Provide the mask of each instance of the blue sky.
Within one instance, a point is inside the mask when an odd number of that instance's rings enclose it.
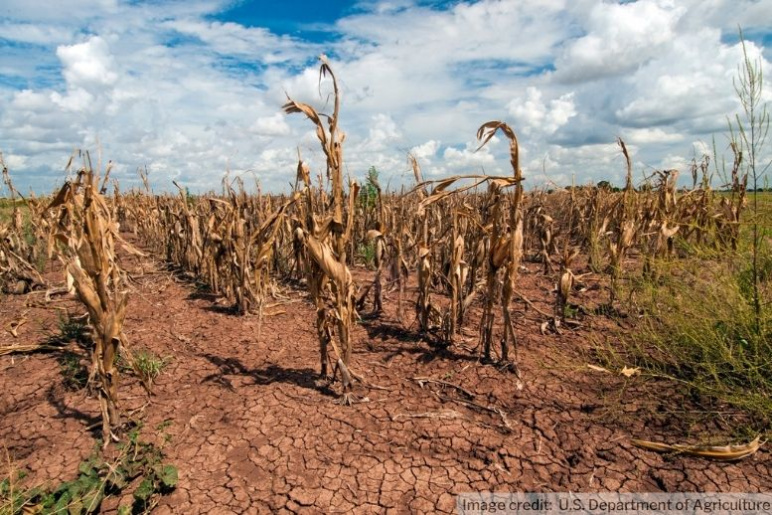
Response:
[[[45,193],[65,179],[63,168],[74,148],[88,149],[115,163],[115,175],[126,188],[137,184],[136,168],[146,166],[157,191],[169,190],[173,178],[196,191],[217,189],[225,172],[242,175],[249,186],[258,181],[266,191],[282,191],[294,176],[298,150],[316,173],[323,172],[324,160],[308,120],[280,112],[287,95],[325,110],[329,108],[330,82],[319,82],[317,55],[327,53],[340,80],[343,98],[341,128],[347,133],[345,170],[361,179],[375,165],[394,187],[412,179],[405,155],[412,151],[429,178],[459,173],[509,173],[506,142],[497,140],[478,153],[474,136],[479,125],[494,118],[507,121],[519,134],[524,172],[530,187],[622,180],[625,166],[614,142],[619,135],[627,142],[639,178],[655,169],[676,168],[685,172],[691,159],[709,153],[714,135],[721,154],[727,150],[726,119],[740,109],[731,83],[741,59],[736,27],[744,27],[751,56],[761,59],[768,76],[772,25],[772,2],[748,0],[641,0],[626,2],[591,0],[446,1],[394,0],[307,2],[200,0],[149,2],[118,0],[4,0],[0,8],[0,150],[19,188]],[[769,81],[763,95],[772,100]]]
[[[266,27],[276,34],[289,35],[318,42],[335,40],[338,36],[334,31],[334,22],[341,17],[358,11],[355,2],[335,0],[329,0],[324,2],[302,1],[289,2],[279,1],[247,1],[237,3],[223,12],[215,14],[211,19],[234,22],[247,27]]]

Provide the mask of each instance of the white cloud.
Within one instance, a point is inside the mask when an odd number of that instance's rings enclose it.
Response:
[[[569,119],[577,114],[574,102],[574,93],[566,93],[555,99],[550,100],[548,104],[543,101],[541,91],[534,87],[528,87],[525,99],[516,99],[509,103],[508,108],[515,121],[519,122],[518,127],[523,127],[527,133],[540,132],[551,134],[567,123]]]
[[[500,141],[498,137],[494,136],[486,146],[478,150],[478,144],[475,142],[468,142],[464,148],[460,149],[448,146],[442,154],[447,166],[451,169],[462,171],[466,173],[479,173],[482,171],[491,174],[501,171],[501,166],[497,164],[496,159],[491,151]]]
[[[388,114],[380,113],[373,116],[371,119],[368,138],[363,142],[361,146],[364,151],[371,152],[381,152],[386,150],[402,139],[402,135],[394,120]]]
[[[542,167],[546,168],[546,176],[556,182],[566,186],[573,182],[578,185],[597,182],[602,179],[618,184],[623,183],[626,172],[626,165],[620,149],[616,143],[586,145],[575,148],[570,148],[558,146],[550,146],[547,155],[548,160],[545,164],[543,155],[538,161],[528,163],[533,175],[537,179],[546,177],[541,173]],[[636,170],[644,166],[639,160],[639,147],[628,143],[627,148]],[[555,174],[562,176],[560,181],[555,180]]]
[[[726,130],[726,117],[739,108],[735,91],[732,85],[742,58],[742,50],[739,44],[729,45],[721,42],[721,32],[716,29],[704,28],[695,32],[683,35],[662,55],[662,59],[647,63],[624,81],[630,88],[628,93],[619,97],[624,103],[613,113],[620,123],[633,127],[656,126],[687,126],[696,133],[708,133]],[[761,51],[750,41],[747,46],[750,56],[759,56]],[[769,62],[765,60],[764,68],[769,69]]]
[[[268,64],[276,64],[303,56],[302,48],[306,46],[288,37],[276,36],[267,29],[258,27],[250,28],[231,22],[205,22],[198,20],[185,19],[163,22],[162,27],[171,29],[183,35],[194,36],[214,51],[226,55],[237,55],[241,54]]]
[[[11,23],[6,21],[0,23],[0,33],[5,39],[21,43],[34,44],[38,45],[55,44],[72,39],[73,35],[71,31],[65,28],[48,25],[38,25],[30,23]]]
[[[420,162],[427,163],[431,163],[432,159],[436,156],[441,144],[438,140],[430,140],[420,145],[410,148],[410,153]]]
[[[666,45],[676,37],[676,25],[681,17],[685,15],[686,9],[677,5],[673,0],[639,0],[634,2],[622,3],[611,2],[596,3],[589,12],[585,35],[567,44],[565,49],[556,62],[556,77],[560,80],[572,82],[599,79],[631,72],[648,61],[657,57]]]
[[[686,168],[690,165],[690,161],[686,156],[678,155],[668,154],[659,162],[656,169],[663,170],[668,170],[673,169],[682,170]]]
[[[664,130],[661,128],[657,127],[653,128],[627,129],[622,136],[626,143],[628,142],[642,145],[656,143],[672,143],[682,141],[685,137],[681,134]]]
[[[727,33],[736,35],[739,26],[747,33],[760,32],[769,32],[772,15],[772,6],[770,2],[755,0],[736,0],[732,1],[718,0],[679,0],[679,4],[683,6],[693,15],[683,17],[682,22],[683,28],[689,31],[696,30],[709,26],[718,28]]]
[[[102,37],[93,36],[83,43],[59,46],[55,52],[62,62],[63,68],[63,75],[68,84],[76,87],[89,88],[95,85],[111,85],[115,83],[118,77],[113,68],[113,59],[106,41]]]
[[[26,156],[13,154],[3,156],[3,160],[6,166],[10,168],[10,169],[23,168],[26,164],[28,158]]]
[[[290,134],[290,128],[286,121],[285,116],[281,113],[277,113],[271,116],[258,118],[252,126],[251,129],[254,133],[263,136],[284,136]]]
[[[84,89],[78,88],[72,90],[66,95],[62,95],[57,92],[52,93],[51,96],[53,103],[67,111],[84,111],[94,107],[94,96]]]
[[[86,19],[96,14],[114,12],[118,5],[118,0],[60,0],[56,2],[50,2],[38,0],[3,0],[3,15],[30,22],[60,22],[64,20]]]
[[[28,89],[25,89],[14,94],[11,107],[21,111],[36,112],[40,112],[51,108],[50,96],[43,93],[39,93]]]
[[[703,156],[713,156],[713,149],[711,145],[704,141],[699,140],[692,142],[692,146],[694,151],[694,157],[699,159]]]
[[[740,109],[732,84],[742,55],[735,36],[738,22],[755,41],[747,47],[769,73],[768,50],[760,36],[772,32],[772,3],[747,0],[641,0],[623,3],[594,0],[461,1],[440,9],[415,0],[361,2],[357,14],[344,17],[324,28],[336,33],[325,44],[276,34],[266,28],[213,19],[231,5],[230,0],[197,0],[154,3],[117,0],[48,2],[6,0],[0,10],[0,29],[7,41],[0,69],[0,150],[15,157],[12,168],[21,183],[47,191],[74,147],[101,145],[104,155],[118,164],[117,177],[131,182],[136,167],[147,165],[158,189],[168,188],[172,176],[197,189],[217,189],[225,170],[258,178],[266,190],[281,190],[294,176],[298,146],[316,174],[324,171],[324,160],[312,125],[304,116],[279,113],[287,94],[328,114],[333,109],[329,78],[320,83],[316,55],[327,52],[338,77],[342,99],[340,127],[346,134],[345,169],[358,178],[374,165],[393,186],[413,180],[404,155],[411,150],[429,177],[481,171],[509,174],[508,145],[498,140],[476,153],[475,131],[487,120],[504,120],[518,132],[527,185],[554,182],[613,180],[624,176],[624,163],[614,142],[621,135],[634,153],[636,171],[687,162],[704,150],[699,144],[726,130],[726,117]],[[772,98],[771,81],[764,98]]]

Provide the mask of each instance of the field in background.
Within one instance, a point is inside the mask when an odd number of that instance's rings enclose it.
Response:
[[[740,192],[678,191],[664,178],[656,189],[615,193],[595,186],[551,193],[524,193],[519,200],[524,228],[510,309],[514,336],[504,360],[500,342],[508,330],[504,317],[487,324],[507,285],[507,257],[496,256],[512,248],[507,220],[514,200],[506,183],[492,185],[485,194],[459,191],[480,177],[419,187],[405,197],[381,192],[375,174],[345,208],[354,215],[344,252],[348,276],[314,287],[341,260],[324,245],[319,256],[331,255],[333,264],[315,261],[307,237],[335,230],[326,190],[311,185],[297,191],[300,196],[250,196],[232,188],[223,195],[152,196],[138,190],[93,201],[106,208],[104,230],[113,237],[124,290],[129,293],[116,371],[124,376],[115,395],[121,418],[107,430],[125,442],[129,431],[158,456],[130,466],[122,457],[123,442],[94,456],[93,442],[102,442],[98,376],[93,375],[94,329],[89,329],[77,298],[68,295],[63,267],[73,246],[50,235],[86,218],[61,214],[87,207],[75,190],[21,206],[21,237],[11,238],[13,251],[41,276],[39,282],[24,265],[20,276],[5,275],[7,292],[0,313],[7,330],[0,339],[5,396],[0,431],[10,459],[4,501],[45,506],[46,496],[28,488],[74,480],[101,508],[454,510],[451,492],[498,488],[515,490],[768,490],[769,453],[741,446],[749,457],[727,469],[727,464],[676,455],[660,456],[633,444],[635,438],[665,443],[744,443],[769,433],[769,251],[761,253],[764,333],[756,334],[748,289],[750,212],[746,206],[738,224],[722,223]],[[321,334],[328,313],[337,316],[336,294],[349,283],[355,313],[349,336],[351,354],[343,366],[350,375],[347,389],[335,365],[341,363],[337,319]],[[145,470],[121,488],[104,486],[109,467]],[[179,478],[166,490],[156,472],[161,463],[172,463]],[[94,481],[75,475],[81,461],[105,455],[93,466]],[[320,334],[326,348],[327,379],[320,377]],[[6,205],[3,224],[10,233],[18,216]],[[761,194],[760,220],[770,216],[769,194]],[[137,501],[138,485],[150,476],[147,500]],[[120,223],[120,232],[108,232],[110,216]],[[10,495],[8,479],[16,477],[16,494]],[[57,455],[66,457],[57,467],[48,466]]]

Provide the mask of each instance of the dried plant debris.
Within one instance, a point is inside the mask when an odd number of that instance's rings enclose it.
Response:
[[[632,444],[643,449],[664,453],[675,453],[715,460],[731,462],[744,459],[756,453],[765,442],[761,441],[760,435],[749,443],[736,445],[726,445],[722,446],[702,445],[668,444],[636,439],[631,441]]]

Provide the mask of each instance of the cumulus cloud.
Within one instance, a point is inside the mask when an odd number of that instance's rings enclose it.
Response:
[[[653,128],[627,129],[624,133],[623,139],[627,142],[630,142],[641,145],[656,143],[669,143],[682,141],[685,137],[681,134],[664,130],[658,127]]]
[[[441,143],[435,140],[430,140],[422,144],[415,146],[410,149],[410,153],[420,162],[425,163],[431,163],[440,147]]]
[[[27,157],[22,155],[11,154],[3,156],[3,160],[4,164],[12,169],[18,168],[22,168],[26,165]]]
[[[402,134],[392,117],[387,114],[381,113],[372,116],[368,138],[363,142],[361,146],[365,151],[374,152],[380,152],[386,150],[401,139]]]
[[[82,43],[71,45],[62,45],[57,48],[56,53],[62,62],[63,68],[62,74],[68,85],[85,88],[89,88],[95,85],[105,86],[114,84],[118,77],[113,68],[113,59],[106,41],[102,37],[94,36]]]
[[[634,95],[628,94],[620,97],[625,103],[614,112],[619,123],[630,126],[658,126],[690,123],[694,132],[708,133],[722,130],[726,125],[726,116],[738,107],[737,98],[732,83],[737,74],[737,67],[742,59],[742,49],[740,44],[729,45],[722,42],[720,30],[705,28],[691,34],[684,35],[672,44],[661,60],[651,62],[626,79],[626,84],[632,86]],[[749,55],[752,59],[762,56],[760,50],[752,41],[747,44]],[[764,68],[768,67],[770,62],[764,61]]]
[[[704,141],[699,140],[692,142],[692,146],[694,151],[694,157],[698,159],[704,156],[713,156],[713,150],[711,145]]]
[[[586,23],[586,34],[566,44],[565,49],[556,61],[556,78],[563,81],[576,82],[599,79],[631,72],[646,62],[659,56],[662,51],[676,36],[676,27],[679,20],[686,13],[686,9],[671,0],[641,0],[633,2],[622,3],[610,2],[597,3],[591,8]]]
[[[285,116],[281,113],[277,113],[271,116],[258,118],[251,127],[251,129],[255,134],[263,136],[284,136],[290,134],[290,128],[286,121]]]
[[[549,185],[553,182],[564,185],[574,183],[578,185],[593,184],[602,179],[618,184],[623,183],[626,172],[626,167],[624,159],[620,150],[616,143],[586,145],[570,148],[553,145],[548,147],[546,155],[529,163],[530,168],[534,170],[541,168],[545,172],[536,174],[537,184]],[[630,143],[627,148],[633,162],[634,168],[638,170],[645,165],[639,159],[639,147]]]
[[[173,177],[198,190],[217,188],[225,171],[258,179],[269,192],[283,189],[294,174],[298,148],[317,174],[324,171],[324,160],[311,123],[303,116],[279,112],[288,95],[327,114],[333,109],[330,77],[320,79],[316,55],[327,52],[337,75],[342,99],[340,126],[346,134],[345,169],[356,178],[375,165],[392,186],[413,180],[405,156],[409,150],[419,161],[427,178],[468,172],[509,173],[508,146],[497,140],[478,152],[474,136],[481,123],[499,119],[510,123],[520,138],[523,168],[529,185],[623,179],[625,165],[614,142],[621,135],[634,155],[636,171],[688,163],[713,133],[726,131],[726,117],[740,109],[732,83],[742,56],[735,32],[738,23],[747,29],[749,53],[769,70],[767,38],[772,29],[772,4],[750,0],[639,0],[631,3],[590,0],[459,1],[439,6],[416,0],[369,0],[358,4],[358,10],[325,27],[330,37],[322,43],[274,33],[269,28],[216,18],[233,3],[228,0],[197,0],[154,3],[119,0],[64,0],[41,7],[37,2],[6,0],[0,12],[4,43],[0,74],[0,147],[22,186],[47,191],[75,147],[98,147],[117,164],[116,177],[132,182],[136,166],[148,166],[154,185],[165,190]]]
[[[574,93],[567,93],[546,103],[542,99],[542,92],[534,87],[527,87],[525,99],[516,99],[509,103],[508,109],[514,120],[529,133],[540,131],[547,134],[552,134],[568,122],[568,120],[577,114],[574,102]]]
[[[491,150],[497,146],[500,141],[498,137],[494,136],[486,146],[478,150],[478,145],[473,142],[468,142],[464,148],[459,149],[452,147],[447,147],[443,153],[443,157],[448,167],[454,170],[462,170],[468,173],[478,173],[482,171],[489,173],[494,173],[502,170]]]

